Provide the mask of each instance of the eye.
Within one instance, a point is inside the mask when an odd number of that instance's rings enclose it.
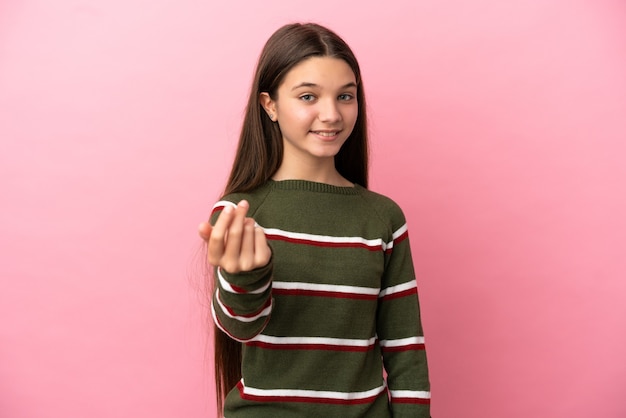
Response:
[[[352,94],[349,94],[345,93],[347,94],[342,94],[338,96],[338,100],[343,101],[349,101],[355,98],[354,97]]]
[[[300,96],[300,99],[306,102],[309,102],[314,100],[315,98],[315,96],[311,94],[305,94]]]

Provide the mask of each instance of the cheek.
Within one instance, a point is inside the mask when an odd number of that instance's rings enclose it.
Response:
[[[306,134],[310,129],[313,122],[310,113],[307,109],[297,108],[292,108],[285,112],[284,110],[279,116],[279,126],[284,137],[296,138]]]
[[[299,107],[294,109],[293,114],[294,115],[294,119],[296,119],[303,122],[309,122],[313,119],[315,118],[315,114],[314,107],[310,106],[305,107],[303,106],[304,107]]]
[[[354,125],[356,122],[358,115],[358,109],[357,105],[352,107],[348,108],[344,114],[344,120],[349,121],[350,121],[350,124]]]
[[[308,128],[312,122],[315,118],[315,113],[312,108],[302,107],[296,107],[291,109],[285,114],[283,114],[283,122],[295,128],[302,128],[300,127]]]

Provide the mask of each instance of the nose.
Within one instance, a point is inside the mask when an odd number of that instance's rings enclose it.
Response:
[[[342,116],[336,100],[329,99],[329,100],[320,101],[320,105],[318,117],[320,121],[324,122],[329,123],[337,122],[342,120]]]

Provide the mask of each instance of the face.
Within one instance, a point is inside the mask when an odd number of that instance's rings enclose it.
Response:
[[[344,60],[328,57],[312,57],[300,63],[289,71],[277,91],[276,100],[272,100],[266,92],[261,94],[261,104],[279,125],[283,136],[284,158],[295,158],[303,162],[332,161],[354,128],[358,113],[356,77],[350,67]]]

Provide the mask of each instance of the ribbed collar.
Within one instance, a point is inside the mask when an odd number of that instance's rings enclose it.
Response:
[[[360,193],[363,187],[357,184],[353,187],[347,186],[337,186],[324,183],[313,182],[306,180],[283,180],[277,181],[269,179],[268,184],[273,190],[298,190],[322,193],[328,193],[350,195],[355,195]]]

